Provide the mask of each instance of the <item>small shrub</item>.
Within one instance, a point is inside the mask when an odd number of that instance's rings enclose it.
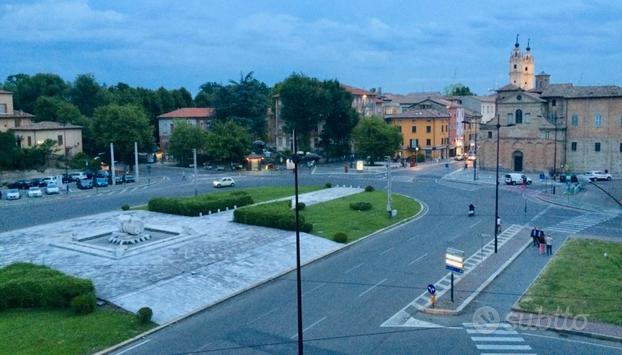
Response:
[[[368,184],[365,188],[365,192],[373,192],[375,190],[373,186],[369,185]]]
[[[347,241],[348,237],[346,233],[342,232],[338,232],[334,235],[333,239],[335,242],[342,243],[347,243]]]
[[[96,304],[96,300],[95,295],[91,292],[85,294],[79,295],[75,297],[71,300],[71,307],[73,311],[77,314],[86,314],[91,313],[95,310]]]
[[[324,187],[327,188],[332,188],[332,183],[328,182],[326,183],[325,183]]]
[[[137,313],[137,317],[140,323],[143,324],[150,322],[153,314],[151,308],[147,307],[143,307],[139,309]]]
[[[207,214],[219,210],[223,211],[227,208],[231,209],[235,206],[240,207],[255,203],[250,195],[242,191],[229,193],[225,195],[202,195],[194,197],[180,198],[155,198],[150,200],[148,204],[149,211],[159,212],[179,215],[192,216],[197,216],[200,214]]]
[[[354,210],[362,211],[366,211],[371,209],[372,208],[372,204],[368,202],[352,202],[354,203],[350,203],[350,208]]]
[[[130,208],[131,207],[127,204],[123,204],[121,207],[122,210],[125,211],[129,210]]]
[[[298,210],[300,211],[305,209],[306,208],[306,204],[302,202],[300,202],[296,205],[298,206]]]
[[[234,222],[268,227],[287,230],[296,230],[295,211],[290,206],[290,201],[280,201],[277,202],[252,206],[236,209],[234,212]],[[312,224],[306,222],[304,216],[300,214],[299,219],[300,230],[304,232],[310,232],[313,228]]]

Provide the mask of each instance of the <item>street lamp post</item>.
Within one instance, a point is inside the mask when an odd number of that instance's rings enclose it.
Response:
[[[474,154],[475,158],[473,161],[473,181],[477,180],[477,139],[479,127],[477,127],[474,134],[474,147],[473,156]],[[466,121],[462,121],[463,124],[468,124],[471,129],[471,125],[477,122]]]
[[[500,136],[500,127],[507,127],[514,126],[514,124],[501,125],[499,121],[500,117],[497,114],[497,122],[496,126],[497,130],[496,159],[496,178],[495,201],[495,210],[494,233],[494,252],[497,253],[498,249],[498,230],[500,225],[499,220],[498,206],[499,198],[498,199],[499,191],[499,158]]]
[[[303,341],[303,326],[302,297],[301,274],[300,236],[299,215],[299,207],[298,205],[299,201],[298,180],[298,169],[301,158],[297,152],[297,146],[295,129],[292,133],[293,142],[292,146],[294,151],[293,157],[294,167],[295,189],[295,204],[294,206],[295,210],[296,232],[296,274],[297,296],[297,328],[298,354],[304,354]]]

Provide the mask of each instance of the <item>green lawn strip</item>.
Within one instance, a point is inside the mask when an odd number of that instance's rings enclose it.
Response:
[[[76,315],[69,309],[11,309],[0,312],[0,353],[16,354],[88,354],[108,347],[137,335],[155,326],[155,324],[140,324],[134,315],[114,309],[105,307],[97,309],[94,313],[83,315]]]
[[[585,239],[569,239],[557,253],[541,275],[519,302],[519,308],[528,311],[556,314],[558,313],[576,315],[583,314],[589,319],[618,325],[622,325],[622,243]],[[606,252],[609,257],[603,257]]]
[[[293,186],[271,186],[267,187],[246,188],[235,191],[244,191],[251,195],[255,203],[259,203],[290,196],[293,196],[295,192]],[[315,191],[323,189],[323,187],[319,186],[299,186],[299,194]]]
[[[417,214],[421,208],[420,204],[411,198],[396,194],[392,195],[393,206],[398,212],[397,218],[389,218],[386,210],[387,196],[386,192],[378,191],[364,192],[306,207],[302,212],[308,222],[314,225],[312,233],[332,240],[337,231],[347,233],[349,243],[371,233]],[[372,209],[367,211],[356,211],[349,208],[351,202],[368,202],[372,203]]]

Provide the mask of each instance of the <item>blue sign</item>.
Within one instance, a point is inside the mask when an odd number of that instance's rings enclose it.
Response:
[[[463,269],[447,265],[446,264],[446,269],[452,271],[452,272],[463,273]]]
[[[436,291],[435,286],[433,284],[429,284],[427,287],[427,291],[432,295],[434,295]]]

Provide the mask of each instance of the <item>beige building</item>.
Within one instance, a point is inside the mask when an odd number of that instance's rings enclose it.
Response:
[[[13,96],[12,92],[0,90],[0,132],[6,132],[13,128],[31,124],[34,116],[30,114],[19,110],[15,111],[13,105]]]
[[[56,142],[54,154],[59,155],[67,155],[69,158],[83,151],[82,142],[82,127],[80,126],[55,122],[43,121],[10,129],[16,137],[21,148],[28,148],[40,144],[49,139]]]

